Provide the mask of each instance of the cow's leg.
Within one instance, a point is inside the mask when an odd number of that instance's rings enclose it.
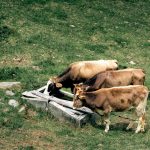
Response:
[[[136,129],[135,133],[137,133],[141,131],[143,132],[144,131],[145,123],[145,115],[146,113],[145,112],[147,103],[148,93],[148,91],[145,96],[143,102],[142,100],[136,108],[136,112],[138,117],[139,117],[137,129]]]
[[[141,131],[142,132],[143,132],[146,130],[144,129],[145,125],[145,114],[144,114],[139,118],[138,123],[138,125],[136,130],[135,133],[137,133]]]
[[[145,113],[142,117],[141,124],[141,132],[144,132],[145,130],[144,126],[145,128]]]
[[[109,119],[109,113],[105,114],[107,113],[104,113],[104,117],[105,129],[106,134],[109,130],[110,123],[111,123]]]
[[[141,131],[144,132],[145,122],[145,106],[143,109],[140,104],[137,108],[137,116],[139,117],[138,121],[138,125],[136,130],[135,133],[137,133]],[[140,109],[139,110],[139,108],[140,108]]]
[[[101,118],[101,124],[104,124],[104,115],[102,111],[102,110],[95,108],[95,110],[94,110]]]
[[[109,119],[109,115],[112,110],[111,106],[109,105],[107,104],[109,103],[105,103],[104,106],[103,110],[104,108],[104,116],[105,130],[106,134],[109,130],[110,123],[111,123]]]
[[[142,123],[142,117],[140,117],[138,121],[138,125],[136,130],[135,133],[137,133],[141,131]]]
[[[133,127],[133,126],[135,122],[134,121],[130,121],[128,126],[127,126],[126,130],[128,130]]]

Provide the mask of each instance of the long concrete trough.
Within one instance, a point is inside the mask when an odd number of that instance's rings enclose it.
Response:
[[[45,91],[46,86],[43,87],[36,90],[30,91],[26,91],[23,93],[22,94],[22,98],[27,100],[29,103],[33,104],[36,108],[40,108],[45,111],[47,111],[51,114],[56,118],[61,121],[68,121],[75,125],[77,127],[81,127],[85,124],[94,121],[94,112],[90,109],[86,107],[83,107],[79,109],[75,110],[72,108],[73,102],[66,99],[57,98],[57,97],[44,94],[44,89]],[[70,93],[62,90],[60,92],[67,97],[71,98],[72,97],[73,99],[73,94]]]

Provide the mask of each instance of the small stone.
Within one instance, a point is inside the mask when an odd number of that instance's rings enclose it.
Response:
[[[32,69],[38,71],[40,71],[42,69],[38,66],[32,66]]]
[[[14,96],[16,94],[11,91],[10,90],[6,90],[5,94],[9,96]]]
[[[128,62],[133,65],[137,64],[133,61]]]
[[[124,21],[125,24],[129,24],[129,22],[128,21]]]
[[[19,106],[19,105],[18,101],[14,100],[15,99],[10,99],[8,103],[9,105],[15,107]]]
[[[26,107],[24,106],[22,106],[19,110],[18,112],[20,113],[25,110]]]
[[[70,27],[74,28],[75,26],[74,25],[70,25]]]
[[[82,56],[78,54],[75,56],[80,57]]]

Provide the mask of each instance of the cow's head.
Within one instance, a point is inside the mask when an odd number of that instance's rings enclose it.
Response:
[[[62,89],[62,84],[57,81],[57,77],[54,77],[48,80],[50,81],[49,84],[46,86],[48,86],[47,90],[50,96],[51,95],[53,94],[56,93],[56,91],[58,91],[61,87]]]
[[[73,102],[73,107],[74,109],[79,108],[83,106],[83,100],[85,100],[84,90],[83,90],[81,85],[77,84],[76,86],[75,84],[75,91],[76,91],[74,95]],[[81,86],[81,87],[80,88],[80,86]]]
[[[56,88],[60,89],[61,87],[62,89],[62,84],[58,82],[58,78],[57,77],[53,77],[51,80],[54,84]]]
[[[134,85],[144,85],[145,80],[145,76],[140,78],[134,77],[133,76],[132,83]]]
[[[87,91],[89,87],[89,86],[82,84],[84,83],[80,83],[78,84],[74,84],[74,91],[73,92],[75,95],[79,93],[77,92],[83,91]]]
[[[111,70],[118,69],[118,61],[116,60],[108,60],[107,63],[108,70],[109,68],[110,70],[113,69]]]

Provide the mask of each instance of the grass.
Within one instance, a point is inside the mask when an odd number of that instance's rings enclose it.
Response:
[[[148,150],[149,146],[150,133],[149,128],[150,110],[148,101],[147,114],[147,131],[143,134],[134,135],[133,131],[125,132],[125,125],[121,123],[117,117],[112,117],[113,124],[109,133],[105,134],[102,127],[98,126],[97,128],[87,124],[84,128],[79,129],[66,122],[62,123],[56,120],[52,117],[34,108],[21,99],[21,93],[26,90],[36,89],[46,84],[49,77],[57,75],[63,71],[69,64],[75,61],[85,60],[108,59],[117,59],[120,65],[137,68],[143,68],[146,72],[146,80],[145,85],[150,88],[150,64],[149,60],[150,52],[150,39],[149,26],[150,22],[149,13],[150,0],[114,0],[110,1],[106,0],[95,0],[93,1],[87,0],[24,0],[20,1],[14,0],[0,1],[0,81],[20,81],[22,84],[22,90],[15,91],[15,96],[12,97],[6,96],[4,91],[0,91],[0,133],[0,149],[17,149],[22,150],[45,149],[78,149],[89,150],[98,149],[102,150],[109,149],[125,149],[129,150],[133,149]],[[8,100],[12,98],[17,99],[20,104],[19,108],[14,108],[8,107]],[[20,107],[25,104],[28,106],[28,112],[18,113]],[[135,61],[135,65],[130,64],[129,61]]]

